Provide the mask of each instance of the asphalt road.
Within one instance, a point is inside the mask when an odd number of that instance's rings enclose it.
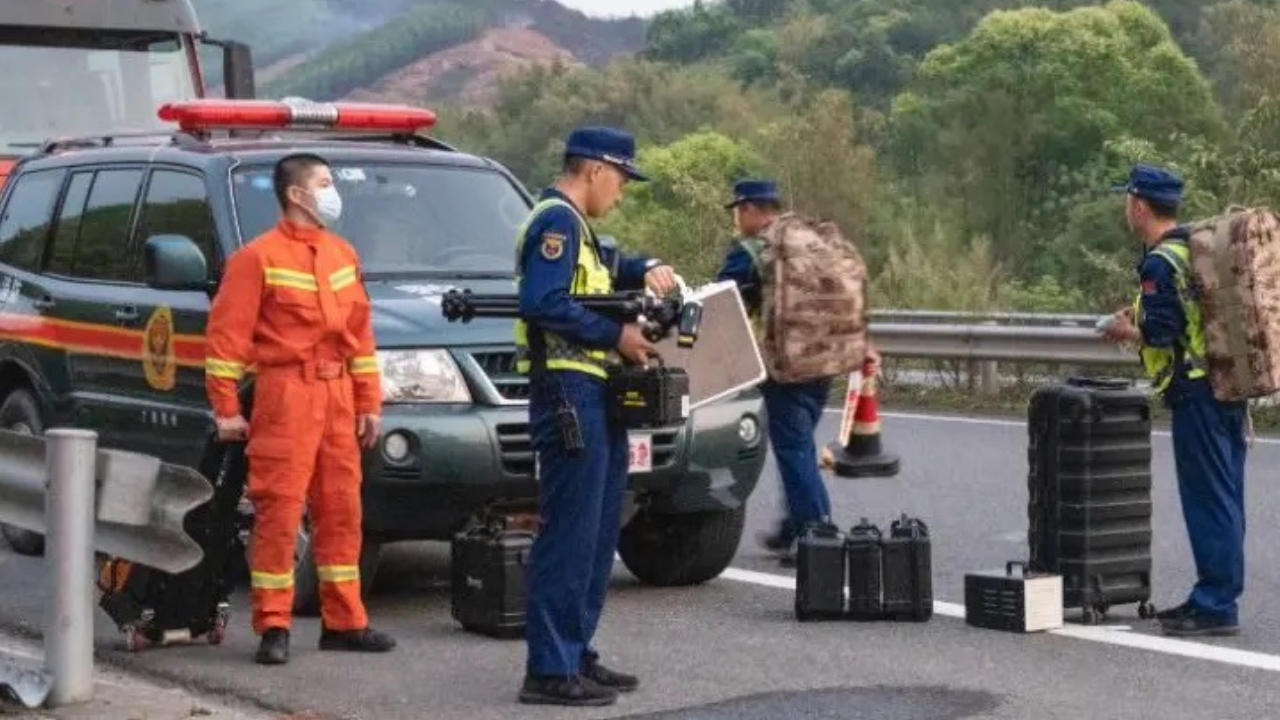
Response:
[[[310,711],[327,718],[498,718],[625,717],[701,720],[728,718],[873,718],[935,720],[967,718],[1259,718],[1280,715],[1280,625],[1268,611],[1270,598],[1280,597],[1280,570],[1263,560],[1265,549],[1280,540],[1272,520],[1280,509],[1280,494],[1270,481],[1280,460],[1280,440],[1261,439],[1250,457],[1248,575],[1240,637],[1194,642],[1163,638],[1128,605],[1113,609],[1106,625],[1025,636],[970,628],[960,619],[964,573],[1026,556],[1025,428],[1020,422],[888,415],[883,428],[886,447],[902,456],[902,473],[894,479],[828,480],[840,525],[849,526],[864,514],[883,526],[902,510],[923,517],[932,528],[936,615],[927,624],[849,623],[798,624],[792,617],[791,572],[780,567],[755,546],[755,535],[768,527],[780,505],[772,461],[750,505],[747,534],[730,572],[700,588],[642,588],[619,563],[599,639],[606,663],[640,674],[643,687],[608,709],[527,708],[514,701],[524,661],[523,643],[475,637],[456,629],[448,613],[447,548],[426,543],[388,547],[369,608],[375,624],[397,635],[402,647],[392,656],[356,657],[317,652],[318,619],[297,620],[293,662],[285,668],[262,668],[250,662],[255,642],[248,628],[246,597],[239,596],[231,635],[223,647],[173,647],[130,656],[118,650],[119,637],[99,613],[99,652],[102,659],[281,710]],[[1174,486],[1168,436],[1156,435],[1155,601],[1161,608],[1182,600],[1193,573]],[[41,563],[0,549],[0,625],[38,627],[44,601]],[[824,441],[834,437],[838,416],[830,415],[819,434]]]

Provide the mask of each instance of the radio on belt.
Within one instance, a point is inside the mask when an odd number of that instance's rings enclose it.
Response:
[[[666,366],[658,356],[655,361],[643,367],[631,365],[611,368],[609,376],[609,393],[613,400],[611,412],[629,430],[682,424],[689,416],[689,377],[683,368]],[[575,296],[574,300],[589,309],[623,323],[640,322],[646,339],[656,343],[676,330],[678,347],[691,348],[697,341],[702,315],[701,303],[677,297],[658,298],[632,292],[600,295]],[[518,296],[502,294],[474,294],[469,290],[450,289],[442,299],[442,314],[450,321],[468,322],[475,317],[519,317]]]

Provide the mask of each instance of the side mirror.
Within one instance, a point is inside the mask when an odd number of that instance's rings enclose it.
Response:
[[[234,41],[227,41],[223,44],[224,56],[224,69],[223,73],[225,94],[228,99],[253,99],[256,94],[254,70],[251,51],[248,45]]]
[[[191,239],[180,235],[155,235],[147,240],[144,247],[144,258],[147,286],[162,290],[197,291],[206,292],[210,287],[206,260],[202,252]]]
[[[235,41],[226,41],[204,38],[201,42],[206,45],[220,47],[223,52],[223,78],[224,94],[227,99],[253,99],[256,94],[254,70],[251,50],[248,45]]]

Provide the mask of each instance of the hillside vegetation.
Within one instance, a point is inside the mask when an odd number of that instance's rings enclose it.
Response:
[[[651,20],[597,21],[549,0],[363,0],[358,7],[338,0],[195,0],[211,33],[246,40],[254,46],[262,95],[302,94],[318,99],[352,98],[425,104],[440,112],[439,134],[451,142],[502,161],[533,189],[548,183],[557,169],[563,136],[576,124],[605,123],[627,127],[641,140],[641,160],[657,181],[636,187],[603,226],[626,245],[662,254],[693,278],[709,277],[726,248],[732,227],[722,204],[734,179],[755,172],[778,177],[796,209],[835,218],[857,240],[874,266],[873,304],[882,307],[1107,311],[1129,298],[1138,248],[1124,226],[1121,199],[1107,191],[1135,161],[1163,162],[1188,179],[1188,218],[1220,212],[1230,204],[1274,204],[1280,187],[1280,108],[1274,84],[1280,68],[1280,11],[1271,0],[1115,0],[1107,3],[1066,0],[721,0],[659,15]]]
[[[562,138],[572,126],[593,121],[621,125],[638,134],[642,160],[657,182],[637,187],[605,226],[626,244],[674,259],[688,275],[705,278],[714,270],[732,230],[722,205],[733,179],[750,172],[777,176],[797,209],[836,218],[865,249],[874,270],[873,304],[882,307],[1107,311],[1130,299],[1138,247],[1125,228],[1121,199],[1108,191],[1135,161],[1154,161],[1178,168],[1189,181],[1188,218],[1219,212],[1231,204],[1275,203],[1280,184],[1280,117],[1273,89],[1280,63],[1280,12],[1268,3],[1233,0],[1209,4],[1187,0],[1033,3],[1005,0],[729,0],[660,15],[651,23],[642,57],[618,60],[603,69],[536,69],[506,83],[490,110],[444,112],[440,134],[503,161],[534,187],[554,177]]]
[[[640,19],[596,20],[551,0],[362,0],[358,3],[339,0],[194,0],[204,26],[214,36],[240,40],[251,45],[258,73],[261,95],[301,94],[318,99],[334,99],[370,85],[438,52],[468,43],[489,29],[518,28],[537,33],[582,63],[600,66],[618,55],[643,49],[646,24]],[[211,68],[214,82],[220,81],[220,68]],[[428,98],[407,98],[422,103]]]

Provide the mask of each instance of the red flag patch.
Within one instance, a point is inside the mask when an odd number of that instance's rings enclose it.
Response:
[[[1143,294],[1152,294],[1156,292],[1156,282],[1153,280],[1145,280],[1141,282],[1141,289]]]

